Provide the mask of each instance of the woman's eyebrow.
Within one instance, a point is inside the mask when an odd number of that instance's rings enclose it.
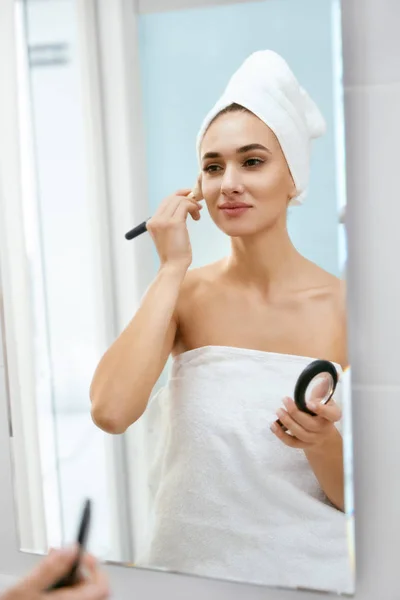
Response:
[[[266,147],[261,144],[257,143],[253,143],[244,146],[236,150],[237,153],[245,153],[249,151],[256,150],[262,150],[267,152],[271,154],[271,151]]]
[[[241,154],[254,150],[262,150],[267,152],[271,155],[271,151],[266,147],[261,144],[257,143],[253,143],[241,147],[236,150],[236,153]],[[203,155],[203,156],[202,160],[220,158],[221,154],[217,152],[208,152]]]

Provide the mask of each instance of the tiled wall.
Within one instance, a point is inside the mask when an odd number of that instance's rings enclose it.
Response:
[[[346,121],[347,137],[347,164],[349,219],[350,236],[351,266],[350,290],[357,290],[357,301],[351,316],[355,370],[355,383],[365,385],[400,385],[399,354],[397,344],[400,339],[400,320],[396,318],[400,297],[400,273],[395,257],[399,255],[400,241],[399,231],[400,215],[400,148],[400,0],[343,0],[344,32]]]
[[[400,252],[400,0],[343,0],[347,164],[349,248],[350,256],[348,287],[351,301],[350,324],[353,373],[353,427],[358,441],[355,451],[357,569],[358,573],[357,598],[374,598],[374,593],[385,598],[395,598],[399,586],[397,572],[399,558],[397,540],[400,534],[400,442],[397,420],[400,413],[400,322],[398,315],[400,304],[400,269],[398,259]],[[370,537],[368,544],[363,533],[368,529]],[[356,450],[363,447],[362,454]],[[356,507],[362,503],[362,510]]]

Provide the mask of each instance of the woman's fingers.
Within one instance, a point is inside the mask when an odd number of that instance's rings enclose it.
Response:
[[[320,402],[311,401],[307,403],[307,407],[318,416],[313,418],[321,418],[328,422],[333,423],[340,421],[342,417],[342,413],[341,409],[335,401],[332,398],[328,403],[324,404]]]
[[[306,449],[311,445],[305,442],[304,442],[284,431],[276,422],[271,425],[271,430],[276,436],[279,439],[287,446],[294,448],[301,449]]]
[[[67,574],[73,565],[74,561],[78,555],[78,546],[53,550],[44,558],[40,562],[22,582],[23,588],[37,591],[38,593],[44,591],[55,583]]]
[[[314,386],[308,390],[308,396],[306,399],[306,406],[314,414],[312,415],[298,409],[293,399],[287,397],[283,399],[284,408],[278,409],[276,413],[278,419],[281,425],[275,422],[270,428],[278,438],[288,446],[296,448],[304,448],[315,445],[319,440],[323,439],[327,432],[332,428],[333,424],[340,420],[342,416],[342,412],[340,408],[333,399],[325,402],[331,391],[332,380],[324,374],[321,374],[313,380]]]
[[[307,403],[311,410],[316,413],[316,416],[312,416],[299,410],[294,402],[292,398],[284,398],[283,403],[285,408],[281,408],[277,410],[276,415],[280,422],[286,429],[286,431],[277,423],[273,423],[271,429],[278,438],[288,446],[296,448],[307,448],[316,444],[321,438],[332,426],[337,421],[341,418],[341,411],[338,405],[332,400],[325,405],[320,402],[312,403]]]
[[[80,570],[82,570],[84,576],[80,582],[75,586],[54,591],[49,594],[49,600],[78,600],[106,600],[110,595],[109,583],[106,574],[99,567],[97,560],[89,554],[85,554],[80,561]]]
[[[188,269],[192,261],[192,252],[189,234],[186,221],[189,213],[194,220],[199,220],[201,207],[196,201],[188,199],[187,196],[179,195],[181,196],[170,196],[147,222],[147,230],[151,236],[155,244],[160,260],[161,265],[172,264],[179,265],[184,269]]]
[[[174,194],[170,195],[162,200],[154,216],[160,216],[165,214],[163,213],[169,214],[173,214],[177,206],[182,200],[187,197],[190,192],[190,188],[186,188],[177,190]]]
[[[185,197],[186,196],[180,195],[175,195],[167,197],[163,200],[153,216],[153,218],[170,217],[174,213],[176,209]]]
[[[178,197],[170,197],[165,205],[159,209],[147,223],[147,228],[150,232],[160,226],[164,227],[171,223],[181,222],[185,221],[188,213],[196,220],[199,220],[202,206],[193,201],[189,200],[184,197],[180,196]]]
[[[201,175],[199,175],[194,186],[193,187],[191,192],[189,196],[193,199],[197,201],[199,201],[204,198],[203,197],[202,189],[201,184]]]
[[[287,397],[283,399],[283,403],[286,410],[291,417],[295,421],[300,425],[306,430],[310,432],[319,432],[326,427],[330,425],[327,421],[319,417],[315,417],[304,412],[299,410],[296,405],[292,398]]]
[[[188,214],[190,214],[194,220],[200,220],[200,211],[202,206],[198,204],[194,201],[185,199],[181,201],[181,202],[176,208],[172,216],[173,220],[179,222],[185,220]]]
[[[289,413],[283,409],[278,409],[277,415],[281,423],[286,427],[289,432],[299,440],[306,443],[312,443],[316,441],[316,433],[308,431],[305,429],[289,415]]]

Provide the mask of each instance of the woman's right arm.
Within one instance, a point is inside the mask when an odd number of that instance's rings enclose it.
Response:
[[[162,371],[173,348],[178,326],[175,313],[181,286],[192,259],[190,242],[186,224],[186,219],[189,213],[196,221],[200,218],[198,202],[187,199],[187,193],[191,190],[181,190],[175,195],[166,199],[152,219],[147,223],[147,228],[155,243],[160,259],[160,269],[131,322],[106,352],[97,367],[91,384],[90,395],[92,406],[92,417],[97,426],[109,433],[121,434],[143,414],[154,386]]]

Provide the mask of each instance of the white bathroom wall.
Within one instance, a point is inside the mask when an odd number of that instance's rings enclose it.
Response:
[[[400,324],[397,314],[400,303],[400,269],[397,263],[400,247],[400,236],[397,231],[400,218],[398,148],[400,137],[400,7],[400,0],[343,0],[347,158],[349,257],[348,279],[350,303],[350,342],[353,377],[353,416],[355,447],[355,457],[357,564],[357,600],[374,600],[379,597],[394,600],[399,597],[398,565],[399,559],[398,540],[400,536],[400,440],[397,423],[400,417],[400,371],[398,367]],[[165,598],[201,600],[205,597],[218,600],[279,600],[324,599],[325,595],[272,590],[167,574],[109,567],[115,598]],[[3,382],[4,369],[0,366],[0,547],[0,573],[19,574],[34,562],[30,556],[16,557],[16,548],[12,496],[10,489],[10,470]],[[12,80],[12,71],[6,61],[0,61],[0,81]],[[0,132],[2,136],[4,98],[0,88]],[[0,149],[0,173],[3,177],[7,157]],[[5,55],[1,46],[8,41],[0,37],[0,56]]]
[[[397,314],[400,303],[400,271],[396,259],[400,252],[398,225],[400,217],[399,170],[400,110],[400,2],[396,0],[343,0],[346,127],[347,135],[347,159],[349,251],[350,337],[353,371],[353,420],[356,440],[354,461],[356,516],[356,538],[358,589],[357,598],[381,597],[388,600],[399,596],[398,562],[398,541],[400,533],[400,440],[397,423],[400,413],[400,378],[399,361],[400,321]]]

